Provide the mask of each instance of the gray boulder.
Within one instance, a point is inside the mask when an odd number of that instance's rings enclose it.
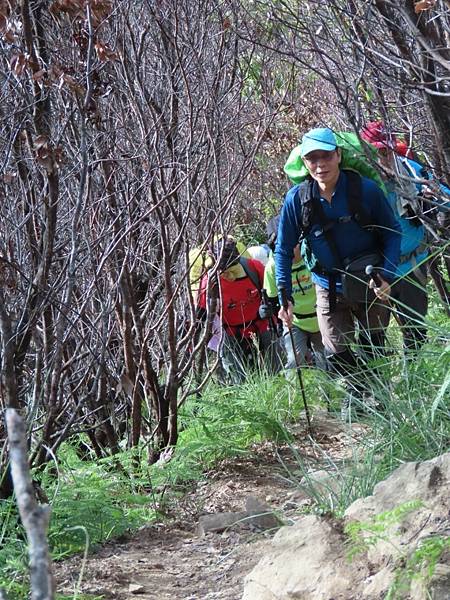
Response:
[[[310,515],[301,517],[293,526],[281,528],[273,538],[269,551],[246,578],[243,600],[382,600],[390,590],[395,590],[396,597],[412,600],[449,600],[450,576],[449,551],[444,551],[433,566],[431,577],[429,568],[432,562],[423,550],[450,538],[450,452],[434,459],[421,463],[408,463],[401,466],[384,481],[375,486],[373,495],[356,501],[347,509],[343,522]],[[354,532],[353,537],[344,532],[344,526],[350,526]],[[415,576],[411,578],[408,568],[414,565]],[[419,552],[425,555],[425,560],[418,562]]]

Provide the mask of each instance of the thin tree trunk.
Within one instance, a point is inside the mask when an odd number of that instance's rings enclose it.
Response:
[[[25,425],[23,420],[15,409],[9,408],[6,412],[6,419],[10,452],[11,472],[20,515],[27,536],[30,565],[31,600],[53,600],[55,596],[55,588],[50,555],[48,547],[47,532],[50,514],[50,509],[48,505],[39,505],[36,501],[28,463],[26,435]]]

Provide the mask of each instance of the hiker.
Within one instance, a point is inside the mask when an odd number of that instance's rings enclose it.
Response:
[[[223,331],[222,322],[219,315],[216,313],[217,299],[209,298],[209,308],[213,310],[214,314],[210,316],[209,327],[210,329],[209,338],[206,349],[206,355],[201,355],[199,365],[199,373],[201,373],[205,364],[210,364],[210,357],[215,365],[214,370],[215,376],[220,383],[226,380],[226,374],[220,354],[220,349],[223,337]],[[189,263],[189,285],[193,298],[194,302],[197,306],[198,318],[198,326],[205,316],[205,310],[198,307],[198,297],[200,285],[202,278],[208,270],[214,265],[213,259],[202,246],[194,248],[189,251],[188,259]],[[244,245],[240,241],[236,241],[236,246],[241,256],[249,257]],[[220,234],[213,237],[215,243],[223,238]],[[228,234],[227,239],[234,240],[232,236]],[[200,327],[196,332],[196,338],[200,333]]]
[[[194,302],[197,298],[201,279],[206,272],[213,264],[213,260],[201,246],[190,250],[188,255],[189,267],[189,285],[193,294]],[[246,250],[244,245],[240,241],[236,241],[236,246],[240,255],[246,258],[252,258]],[[214,244],[222,239],[222,236],[214,236]],[[227,235],[226,238],[231,240],[235,240],[231,235]]]
[[[359,327],[359,344],[364,343],[366,353],[370,356],[384,340],[383,323],[390,286],[397,268],[400,246],[400,227],[381,189],[373,181],[354,172],[340,169],[341,152],[332,129],[315,127],[304,135],[300,147],[300,153],[309,174],[308,178],[288,191],[281,212],[275,254],[277,287],[285,290],[289,307],[280,309],[279,316],[287,327],[292,327],[294,308],[292,293],[292,262],[294,249],[302,236],[316,289],[318,322],[330,368],[343,376],[352,393],[343,403],[341,417],[347,420],[351,415],[352,396],[361,401],[366,386],[358,378],[356,357],[351,347],[355,337],[356,322]],[[378,283],[367,281],[366,268],[369,264],[377,268]]]
[[[223,368],[227,375],[227,382],[235,384],[244,382],[247,377],[247,368],[256,364],[259,356],[267,357],[267,372],[274,373],[281,367],[276,353],[272,348],[272,339],[267,318],[260,318],[258,311],[261,303],[260,296],[264,275],[264,265],[258,261],[241,257],[233,239],[222,239],[215,243],[212,254],[215,264],[201,279],[199,294],[199,307],[206,311],[208,297],[215,291],[217,295],[220,316],[223,328],[223,340],[219,349]]]
[[[288,328],[284,326],[282,332],[287,361],[285,365],[286,370],[297,368],[296,353],[299,363],[311,364],[325,370],[326,366],[321,335],[319,329],[315,307],[316,303],[316,295],[310,274],[300,254],[300,246],[298,243],[294,249],[294,255],[292,263],[292,293],[294,301],[294,307],[292,332],[294,343],[294,348],[292,343]],[[275,277],[275,261],[272,253],[264,271],[264,286],[267,296],[267,303],[260,306],[260,316],[270,317],[279,313],[278,292]],[[278,226],[279,217],[277,217],[276,226]],[[271,241],[275,246],[275,238]]]
[[[420,217],[423,212],[423,205],[429,192],[427,187],[418,179],[423,179],[426,174],[422,165],[404,155],[404,148],[393,133],[389,132],[382,121],[373,121],[366,124],[361,133],[361,137],[377,149],[379,162],[383,169],[388,200],[400,224],[402,232],[399,263],[395,273],[396,280],[391,289],[391,299],[396,309],[398,321],[401,325],[405,349],[419,349],[426,340],[426,330],[425,317],[428,308],[427,281],[427,260],[429,256],[427,233]],[[440,186],[442,191],[450,193],[444,186]],[[388,311],[386,327],[390,316]]]

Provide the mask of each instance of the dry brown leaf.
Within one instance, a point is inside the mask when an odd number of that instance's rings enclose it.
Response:
[[[63,73],[63,69],[57,64],[55,63],[50,66],[48,72],[48,76],[51,81],[54,82],[60,79]]]
[[[73,92],[78,95],[80,95],[84,94],[85,90],[73,77],[67,74],[63,73],[60,78],[60,82],[59,87],[61,88],[65,83],[69,89]]]
[[[91,6],[92,10],[93,20],[95,26],[97,26],[105,19],[109,16],[112,10],[112,2],[109,0],[92,0]]]
[[[39,151],[42,147],[48,146],[48,144],[49,140],[47,136],[43,135],[40,135],[35,138],[34,142],[34,146],[35,150]]]
[[[41,81],[44,77],[46,74],[45,68],[40,70],[35,72],[32,77],[35,81]]]
[[[3,38],[7,43],[12,44],[17,42],[17,37],[10,28],[3,33]]]
[[[99,60],[103,62],[111,60],[118,60],[118,54],[109,48],[105,43],[101,41],[97,41],[95,44],[95,49]]]
[[[65,13],[72,18],[84,18],[84,8],[86,4],[86,0],[55,0],[50,6],[49,11],[56,16],[58,16],[58,13]]]
[[[436,0],[419,0],[419,1],[415,3],[414,8],[416,13],[422,12],[430,9],[434,7],[436,3]]]
[[[10,67],[13,72],[18,76],[22,75],[28,65],[28,56],[22,53],[12,55],[10,62]]]
[[[91,9],[93,25],[96,27],[106,18],[111,14],[113,3],[109,0],[54,0],[49,9],[56,17],[63,12],[73,19],[82,20],[86,20],[86,7],[89,1]]]
[[[9,19],[10,11],[8,7],[5,8],[1,3],[1,0],[0,1],[0,33],[3,37],[6,42],[11,44],[17,42],[17,38],[13,22]]]
[[[12,182],[16,176],[16,173],[14,172],[7,172],[3,175],[3,179],[4,183],[8,184],[12,183]]]

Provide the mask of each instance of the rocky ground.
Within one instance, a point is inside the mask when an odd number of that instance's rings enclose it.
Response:
[[[298,454],[309,469],[319,470],[324,468],[324,456],[331,457],[335,465],[350,456],[357,440],[364,432],[364,427],[355,425],[351,428],[323,415],[317,415],[314,422],[314,442],[308,439],[302,425],[294,427],[295,453],[286,445],[278,446],[273,443],[266,443],[253,447],[247,455],[221,463],[180,500],[173,504],[164,523],[148,526],[121,539],[108,543],[84,562],[81,557],[75,557],[55,566],[58,593],[72,594],[81,580],[79,591],[108,600],[130,600],[135,597],[144,600],[241,600],[244,587],[244,578],[260,559],[274,534],[274,528],[263,517],[249,518],[246,509],[256,502],[274,512],[286,524],[293,524],[313,501],[297,487],[302,474],[294,454]],[[242,513],[235,516],[240,521],[222,531],[220,521],[231,517],[228,513]]]

